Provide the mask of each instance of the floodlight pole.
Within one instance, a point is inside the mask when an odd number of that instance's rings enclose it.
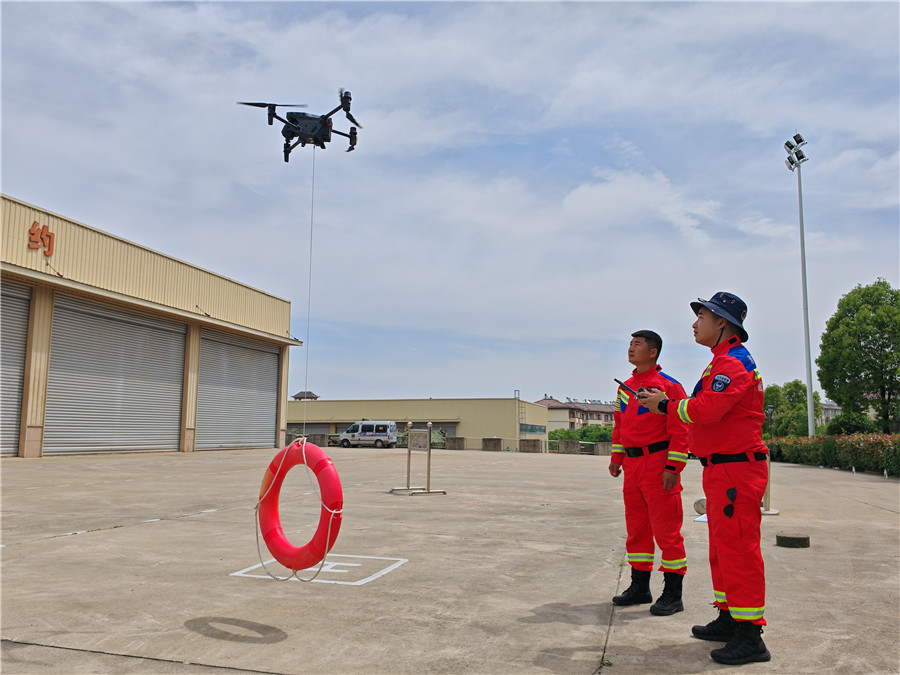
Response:
[[[814,399],[813,394],[811,360],[808,300],[805,241],[802,192],[801,167],[798,163],[797,168],[799,215],[801,263],[802,281],[803,309],[804,322],[806,366],[807,396],[808,436],[814,438],[815,434]]]
[[[799,148],[807,143],[798,132],[792,139],[796,144],[789,141],[784,145],[788,155],[787,166],[792,172],[796,169],[798,184],[799,225],[800,233],[801,277],[805,342],[808,433],[809,438],[815,436],[814,398],[812,379],[807,280],[804,224],[802,192],[801,164],[809,159]]]

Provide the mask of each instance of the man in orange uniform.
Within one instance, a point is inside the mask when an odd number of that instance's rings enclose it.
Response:
[[[762,442],[763,406],[763,384],[754,360],[743,344],[749,337],[742,324],[747,312],[746,304],[732,293],[718,292],[709,300],[699,299],[690,305],[697,317],[693,329],[696,343],[712,348],[713,357],[690,398],[671,396],[660,390],[639,394],[643,405],[670,418],[678,418],[688,424],[691,450],[703,463],[703,481],[709,530],[709,555],[715,604],[719,610],[718,618],[706,625],[692,627],[693,636],[707,640],[728,642],[723,648],[712,650],[710,654],[716,662],[733,665],[769,661],[771,657],[761,637],[765,602],[765,577],[760,545],[761,502],[768,481],[767,448]]]
[[[613,602],[619,606],[653,602],[649,584],[655,556],[654,539],[661,550],[661,570],[664,574],[664,591],[650,610],[655,615],[670,615],[683,610],[682,585],[687,563],[681,528],[683,518],[680,475],[688,456],[687,425],[675,416],[667,419],[651,413],[627,388],[636,392],[657,388],[674,398],[686,397],[684,390],[678,382],[663,372],[657,362],[662,345],[662,338],[652,330],[633,332],[628,351],[628,360],[635,368],[631,376],[618,391],[618,403],[614,416],[613,444],[609,472],[615,478],[624,470],[623,492],[627,533],[626,550],[631,569],[631,585],[621,594],[614,597]]]

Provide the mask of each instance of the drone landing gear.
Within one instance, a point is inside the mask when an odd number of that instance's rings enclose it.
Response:
[[[289,162],[289,158],[291,151],[299,145],[304,146],[305,148],[306,143],[299,140],[291,144],[289,140],[285,141],[284,148],[284,160],[286,163]],[[322,147],[324,148],[324,144]]]
[[[354,150],[357,143],[358,132],[356,127],[351,127],[349,133],[345,133],[337,130],[332,130],[332,133],[342,136],[349,139],[349,145],[346,152],[350,152]]]

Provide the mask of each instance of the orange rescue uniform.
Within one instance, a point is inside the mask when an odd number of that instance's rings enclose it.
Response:
[[[676,416],[661,416],[650,411],[622,386],[618,391],[618,404],[615,410],[611,462],[621,464],[624,472],[623,489],[627,535],[626,546],[628,561],[634,569],[652,572],[655,554],[654,539],[661,550],[660,571],[685,575],[687,565],[682,530],[681,478],[671,490],[663,490],[662,473],[667,471],[680,476],[688,457],[688,426]],[[660,388],[671,399],[686,398],[682,385],[666,374],[658,366],[642,373],[635,371],[625,383],[634,390]]]
[[[734,619],[764,625],[765,593],[764,565],[760,547],[761,504],[768,480],[767,448],[762,442],[764,386],[754,360],[736,335],[712,348],[713,358],[697,384],[691,397],[670,397],[666,418],[688,423],[690,450],[704,464],[703,481],[709,530],[709,556],[716,607],[730,612]]]

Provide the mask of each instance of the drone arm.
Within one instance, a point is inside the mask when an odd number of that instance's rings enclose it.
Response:
[[[355,148],[357,141],[358,134],[357,133],[356,127],[351,127],[350,132],[346,133],[336,130],[332,129],[332,133],[348,138],[351,142],[347,151],[351,151]]]
[[[289,158],[290,154],[297,146],[301,144],[300,139],[292,144],[288,141],[285,142],[284,147],[284,161],[289,163]]]
[[[323,116],[323,117],[328,118],[332,116],[339,111],[343,109],[343,106],[339,106],[324,115]]]

